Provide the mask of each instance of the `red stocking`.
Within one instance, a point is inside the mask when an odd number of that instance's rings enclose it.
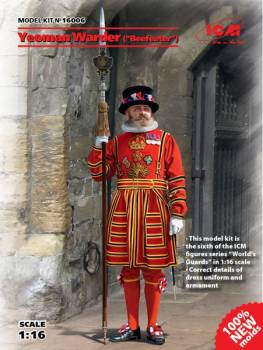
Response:
[[[122,276],[125,298],[128,318],[128,322],[131,329],[134,330],[138,328],[139,326],[139,310],[140,288],[140,270],[138,269],[133,269],[123,268],[122,272]]]
[[[148,319],[148,327],[153,326],[157,323],[157,320],[160,302],[161,297],[160,284],[160,279],[164,277],[164,274],[160,271],[162,270],[151,270],[147,269],[149,270],[143,270],[145,282],[145,296],[147,309]]]

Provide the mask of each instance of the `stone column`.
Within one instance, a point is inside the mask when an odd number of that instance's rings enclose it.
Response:
[[[17,46],[18,42],[16,28],[18,7],[22,16],[28,3],[21,4],[18,0],[11,3],[5,1],[1,3],[0,26],[0,74],[1,78],[0,85],[0,300],[1,308],[0,321],[5,321],[16,312],[16,290],[10,288],[10,285],[16,281],[17,267],[16,256],[18,247],[24,240],[28,227],[28,131],[27,108],[27,51],[19,49]]]

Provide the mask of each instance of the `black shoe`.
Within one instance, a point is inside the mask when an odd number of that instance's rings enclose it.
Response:
[[[147,328],[147,338],[148,342],[149,342],[156,345],[161,345],[165,343],[165,339],[163,331],[161,327],[162,326],[156,325]]]
[[[141,335],[140,328],[139,326],[136,330],[132,330],[127,323],[126,325],[124,325],[119,329],[118,333],[114,335],[109,338],[109,341],[114,342],[121,342],[135,340],[141,339]]]

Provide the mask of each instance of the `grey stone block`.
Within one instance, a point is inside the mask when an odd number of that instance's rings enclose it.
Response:
[[[60,55],[54,58],[47,57],[42,55],[33,55],[32,60],[32,90],[35,90],[39,88],[67,88],[68,71],[69,67],[68,66],[69,58]]]
[[[56,256],[42,257],[39,264],[39,275],[42,280],[48,285],[51,286],[60,285],[63,274],[63,258],[62,254]]]
[[[32,92],[32,97],[31,101],[32,107],[32,113],[33,117],[41,116],[56,115],[65,115],[68,99],[68,93],[67,89],[63,88],[57,88],[53,89],[45,88],[40,88]]]
[[[101,214],[101,198],[99,197],[92,196],[85,198],[82,201],[78,201],[76,206],[74,208],[74,218],[76,223],[80,223],[90,218],[99,218]]]
[[[94,141],[94,137],[91,138],[85,135],[83,136],[81,135],[77,137],[71,137],[70,141],[69,158],[73,160],[86,158],[88,153],[89,152]]]
[[[32,318],[40,319],[44,319],[57,321],[60,319],[61,311],[61,306],[63,303],[63,297],[62,290],[60,286],[50,286],[44,281],[40,277],[31,282],[31,284],[27,284],[23,286],[18,294],[18,303],[19,305],[28,307],[30,310],[30,314]]]
[[[164,130],[168,130],[173,134],[179,135],[180,134],[184,134],[191,135],[192,127],[192,118],[187,115],[182,116],[182,117],[175,115],[168,116],[170,117],[160,119],[159,126]]]
[[[84,180],[84,178],[78,179],[80,178],[74,178],[76,179],[68,180],[69,191],[70,193],[76,195],[74,196],[79,196],[83,194]]]

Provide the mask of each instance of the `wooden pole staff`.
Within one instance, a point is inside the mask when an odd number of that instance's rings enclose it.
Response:
[[[107,178],[106,155],[106,142],[102,142],[102,267],[103,277],[102,284],[103,288],[102,309],[102,323],[104,342],[106,345],[107,329],[107,306],[108,284],[108,272],[106,262],[106,240],[107,218]],[[108,106],[105,97],[106,86],[105,79],[111,68],[114,60],[106,54],[105,42],[99,41],[99,55],[93,59],[95,65],[100,79],[99,89],[100,91],[100,100],[98,106],[98,119],[96,132],[97,136],[110,136],[108,120]],[[103,7],[100,10],[100,34],[104,35],[105,27],[105,21]]]

